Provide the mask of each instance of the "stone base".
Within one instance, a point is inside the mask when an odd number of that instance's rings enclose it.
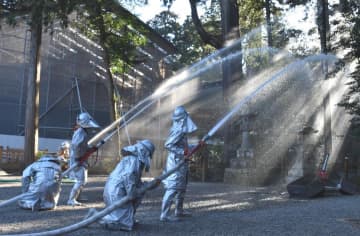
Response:
[[[257,175],[255,169],[251,168],[241,169],[230,168],[226,168],[224,174],[224,183],[239,184],[239,185],[248,186],[257,186],[261,185],[260,181],[258,180]]]
[[[8,173],[4,171],[0,168],[0,176],[4,176],[9,174]]]

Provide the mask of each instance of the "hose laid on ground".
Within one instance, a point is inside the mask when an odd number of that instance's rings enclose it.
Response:
[[[24,193],[20,194],[14,197],[7,200],[1,202],[0,204],[0,208],[7,205],[11,204],[24,197],[28,195],[28,193]]]
[[[192,149],[190,153],[186,155],[185,159],[179,162],[174,168],[163,174],[158,177],[154,178],[152,181],[148,182],[141,188],[132,196],[128,195],[115,202],[111,205],[98,212],[91,216],[75,224],[54,230],[36,233],[22,234],[12,234],[12,236],[42,236],[61,235],[75,231],[92,223],[100,219],[106,215],[110,213],[121,206],[131,201],[137,197],[143,195],[146,191],[154,189],[160,185],[161,181],[165,179],[183,166],[189,158],[205,144],[205,142],[210,136],[206,135],[198,144],[195,148]]]

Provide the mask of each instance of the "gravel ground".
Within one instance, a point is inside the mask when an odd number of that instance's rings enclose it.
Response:
[[[109,231],[102,228],[99,224],[95,223],[66,235],[155,235],[159,236],[166,235],[360,235],[360,196],[347,196],[336,193],[328,193],[323,197],[309,200],[289,199],[285,186],[261,187],[245,187],[220,183],[204,183],[190,182],[184,207],[192,211],[193,216],[176,223],[165,223],[159,221],[162,194],[164,190],[160,187],[147,193],[143,199],[143,203],[139,208],[136,215],[140,223],[133,232]],[[55,229],[70,225],[83,219],[91,206],[101,210],[104,206],[102,199],[102,192],[106,176],[91,176],[84,192],[84,196],[88,198],[85,206],[75,207],[67,206],[66,201],[72,185],[64,182],[57,210],[34,212],[20,209],[16,204],[9,205],[0,209],[0,235],[31,233]],[[0,176],[0,196],[0,201],[8,199],[20,193],[20,182],[5,182],[1,180],[20,178],[19,176]]]

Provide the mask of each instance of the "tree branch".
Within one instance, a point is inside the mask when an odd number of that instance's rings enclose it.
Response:
[[[199,18],[196,6],[196,0],[189,0],[191,8],[191,13],[192,19],[196,29],[204,43],[209,44],[216,48],[216,49],[220,49],[222,47],[223,43],[220,37],[219,37],[212,35],[205,31]]]

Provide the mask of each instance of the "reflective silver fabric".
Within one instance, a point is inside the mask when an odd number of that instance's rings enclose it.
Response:
[[[86,133],[86,129],[79,127],[74,133],[72,137],[70,149],[70,164],[71,166],[77,162],[79,158],[83,156],[86,152],[88,150],[88,146],[87,143],[90,137],[89,137],[87,131]],[[88,167],[87,166],[87,162],[84,162],[84,166]]]
[[[170,130],[170,134],[165,143],[165,147],[168,151],[168,155],[166,165],[164,172],[166,172],[174,168],[180,161],[184,160],[184,151],[190,149],[187,138],[187,133],[195,131],[197,129],[195,124],[191,120],[188,114],[185,119],[173,120],[173,124]],[[185,193],[188,180],[188,172],[189,170],[188,163],[185,163],[181,168],[162,181],[164,185],[166,191],[163,197],[161,217],[159,218],[163,219],[169,216],[169,212],[174,198],[176,197],[178,203],[181,203],[176,205],[178,211],[182,211],[182,207],[183,200]]]
[[[77,117],[77,124],[83,128],[98,128],[100,127],[92,117],[86,112],[82,112],[84,113],[80,113]]]
[[[55,209],[58,202],[59,197],[60,193],[60,178],[61,168],[57,158],[47,156],[43,156],[42,158],[30,165],[23,171],[22,178],[22,184],[23,192],[28,194],[24,197],[18,201],[18,205],[22,208],[26,209],[39,210],[44,210]]]
[[[140,188],[142,184],[141,177],[144,166],[139,157],[139,144],[134,145],[123,148],[130,154],[123,158],[110,175],[105,186],[103,195],[105,204],[108,206],[127,195],[133,195],[137,188]],[[133,201],[115,210],[101,219],[100,224],[104,225],[108,228],[113,229],[132,230],[134,225],[134,216],[137,208],[140,204],[143,196],[140,196]],[[150,159],[150,153],[148,153],[147,159]]]
[[[195,124],[189,116],[188,115],[185,121],[186,123],[184,125],[183,132],[187,133],[191,133],[197,130],[197,126]]]
[[[88,148],[87,144],[89,137],[85,129],[80,127],[74,132],[71,143],[70,150],[70,167],[77,164],[80,158],[87,152]],[[70,178],[75,179],[75,183],[70,193],[68,204],[71,205],[77,205],[77,199],[82,189],[87,182],[87,172],[88,164],[86,160],[81,165],[74,169],[70,174]]]
[[[171,129],[168,137],[165,143],[165,147],[168,151],[168,155],[165,169],[163,170],[166,172],[174,168],[178,163],[184,159],[184,150],[189,148],[187,137],[186,133],[183,132],[183,127],[176,124],[174,124]],[[181,189],[185,189],[187,184],[188,164],[184,164],[179,170],[175,172],[163,181],[165,188]]]

